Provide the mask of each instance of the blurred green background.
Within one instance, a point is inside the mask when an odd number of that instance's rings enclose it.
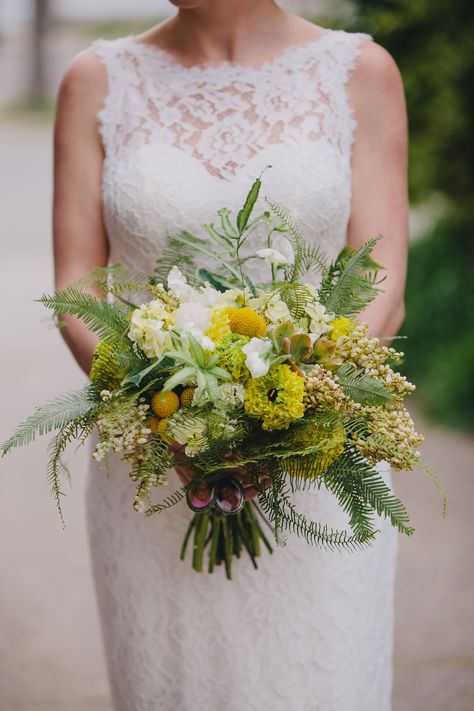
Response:
[[[415,225],[418,214],[420,223],[411,242],[406,298],[407,314],[401,333],[408,338],[399,348],[407,354],[403,370],[418,384],[417,401],[427,415],[443,424],[471,431],[474,426],[474,244],[472,236],[474,224],[474,141],[472,137],[474,126],[474,5],[470,0],[357,0],[352,4],[354,12],[347,22],[347,4],[336,3],[335,22],[351,29],[369,32],[396,60],[404,80],[410,127],[410,162],[409,177],[410,197]]]

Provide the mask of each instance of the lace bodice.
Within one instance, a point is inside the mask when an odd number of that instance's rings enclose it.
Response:
[[[367,35],[327,30],[318,40],[299,46],[291,46],[257,68],[225,61],[217,65],[185,67],[164,50],[138,42],[133,35],[114,40],[98,40],[92,45],[105,64],[108,78],[108,92],[98,116],[105,157],[103,177],[104,215],[112,250],[111,259],[119,259],[149,270],[168,234],[178,228],[197,229],[220,207],[239,208],[253,179],[270,163],[273,168],[265,174],[264,193],[288,206],[297,217],[306,237],[319,242],[332,258],[345,242],[350,205],[351,189],[350,161],[355,121],[346,90],[349,75]]]
[[[380,537],[371,549],[358,553],[329,553],[314,548],[294,536],[271,556],[263,555],[257,572],[244,557],[235,565],[235,579],[229,584],[221,568],[212,575],[199,575],[178,559],[182,538],[191,514],[184,502],[157,517],[143,518],[131,509],[134,484],[129,480],[127,466],[112,456],[108,478],[94,461],[90,466],[87,506],[92,556],[115,711],[331,711],[386,711],[390,710],[393,589],[396,534],[389,521],[380,521]],[[215,66],[184,68],[164,51],[138,44],[133,35],[112,41],[98,40],[93,46],[107,69],[108,91],[98,117],[105,154],[103,173],[104,217],[111,248],[111,259],[151,272],[169,233],[182,228],[197,231],[221,207],[239,209],[252,182],[269,163],[273,168],[265,172],[261,200],[267,194],[294,212],[306,238],[320,244],[332,259],[346,242],[351,196],[351,151],[355,122],[345,88],[366,36],[333,30],[314,42],[289,49],[257,68],[225,63]],[[297,509],[333,528],[345,528],[348,519],[328,491],[298,492]],[[172,494],[179,481],[171,471],[168,485],[156,493],[156,499]]]

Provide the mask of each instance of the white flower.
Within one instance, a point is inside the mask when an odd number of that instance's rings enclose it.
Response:
[[[191,300],[202,305],[211,307],[218,304],[222,301],[222,293],[215,289],[208,282],[198,291],[193,292]]]
[[[285,321],[290,319],[291,315],[287,304],[283,301],[278,293],[272,295],[265,306],[263,312],[265,317],[269,322],[274,323]]]
[[[257,250],[256,255],[261,258],[265,259],[267,263],[277,266],[284,265],[292,265],[295,259],[292,245],[288,239],[279,233],[272,241],[273,247]]]
[[[162,302],[155,300],[141,306],[133,311],[131,319],[128,336],[134,342],[142,349],[147,357],[152,358],[161,358],[164,352],[170,348],[172,344],[170,335],[167,329],[167,327],[173,320],[170,314],[166,311]]]
[[[181,301],[188,301],[194,290],[187,283],[186,277],[181,272],[177,266],[173,266],[169,273],[167,278],[168,288],[171,294]]]
[[[185,445],[185,454],[192,457],[208,448],[208,443],[206,437],[207,423],[204,418],[192,417],[183,417],[175,416],[169,420],[168,429],[173,439],[180,444]]]
[[[190,302],[188,303],[182,303],[173,313],[176,327],[184,334],[191,334],[200,339],[210,324],[211,311],[208,307],[196,302]]]
[[[246,356],[245,364],[251,374],[252,378],[257,378],[266,375],[270,367],[270,363],[265,357],[270,353],[272,345],[270,339],[266,338],[261,339],[254,336],[249,342],[242,347],[242,352],[244,352]]]
[[[199,340],[200,343],[203,348],[207,349],[212,352],[215,348],[215,344],[213,340],[207,336],[203,335],[202,335]]]
[[[316,340],[324,333],[328,332],[332,327],[328,323],[334,319],[334,315],[328,313],[323,305],[316,301],[306,304],[305,310],[310,319],[309,329],[312,340]]]

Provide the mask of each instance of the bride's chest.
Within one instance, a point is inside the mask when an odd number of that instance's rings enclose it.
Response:
[[[209,157],[181,147],[177,148],[165,135],[157,133],[152,140],[123,148],[105,161],[103,176],[103,196],[105,215],[109,225],[131,234],[136,233],[148,236],[172,232],[179,228],[194,229],[209,221],[216,210],[222,207],[239,210],[253,182],[267,166],[272,166],[265,173],[261,208],[265,209],[264,200],[265,194],[294,212],[312,234],[330,230],[345,221],[350,201],[350,168],[346,159],[329,141],[292,140],[263,146],[257,151],[244,156],[235,171],[224,179],[214,169],[215,159],[209,163]],[[218,155],[229,158],[228,154],[221,149]]]

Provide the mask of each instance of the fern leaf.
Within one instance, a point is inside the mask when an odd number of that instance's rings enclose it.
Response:
[[[379,473],[354,449],[348,448],[338,460],[329,468],[324,477],[324,485],[336,495],[343,508],[349,514],[351,525],[357,530],[362,530],[366,527],[371,527],[369,512],[370,508],[379,515],[389,519],[400,532],[411,535],[414,529],[409,526],[409,520],[407,512],[401,501],[394,495]]]
[[[54,437],[49,446],[50,455],[47,472],[52,495],[55,500],[57,509],[62,522],[64,526],[64,519],[61,504],[61,497],[64,495],[61,489],[60,479],[61,473],[68,473],[68,469],[62,461],[62,457],[68,445],[79,438],[82,443],[89,436],[95,425],[96,418],[92,412],[81,415],[64,426],[58,434]]]
[[[287,531],[295,534],[305,539],[307,543],[331,550],[338,549],[354,550],[370,543],[373,538],[373,533],[362,533],[358,535],[351,535],[344,531],[336,530],[317,522],[308,520],[302,513],[298,512],[290,498],[288,488],[284,482],[285,471],[277,462],[267,462],[267,471],[271,474],[272,486],[265,490],[259,490],[259,502],[262,509],[273,523],[275,528],[275,535],[277,542],[281,544],[281,533]]]
[[[369,405],[382,405],[388,402],[392,399],[391,395],[383,383],[371,376],[367,375],[363,369],[360,369],[349,363],[347,363],[336,370],[335,373],[338,377],[341,386],[346,395],[356,402]]]
[[[295,261],[287,276],[287,280],[292,283],[297,282],[303,272],[316,268],[324,274],[327,268],[326,259],[322,251],[318,248],[308,246],[303,237],[297,225],[296,221],[287,211],[284,207],[272,200],[266,196],[265,199],[273,213],[278,217],[286,228],[292,239],[295,255]]]
[[[91,414],[94,409],[98,407],[95,390],[88,386],[81,390],[67,393],[39,408],[19,426],[13,436],[3,444],[1,448],[2,456],[6,455],[11,449],[32,443],[37,437],[65,427],[78,418],[83,416],[87,413]]]
[[[377,236],[369,241],[356,251],[345,248],[324,275],[319,292],[319,299],[329,312],[347,316],[358,314],[375,298],[380,291],[377,287],[377,271],[373,270],[379,267],[370,255],[381,236]]]
[[[181,501],[182,501],[186,494],[186,490],[183,486],[182,488],[176,491],[171,495],[162,500],[160,503],[152,506],[144,513],[147,518],[156,513],[160,513],[176,505]]]
[[[88,274],[71,284],[69,288],[77,289],[82,291],[92,286],[96,286],[105,294],[119,295],[125,292],[133,292],[142,291],[148,288],[150,284],[150,279],[147,275],[127,267],[120,262],[117,262],[106,267],[94,267]]]
[[[126,337],[128,323],[125,314],[114,305],[74,288],[68,288],[53,295],[43,295],[39,301],[47,308],[51,310],[58,316],[69,314],[82,319],[87,327],[102,339],[109,339],[113,341],[119,339],[131,349],[131,342]]]

